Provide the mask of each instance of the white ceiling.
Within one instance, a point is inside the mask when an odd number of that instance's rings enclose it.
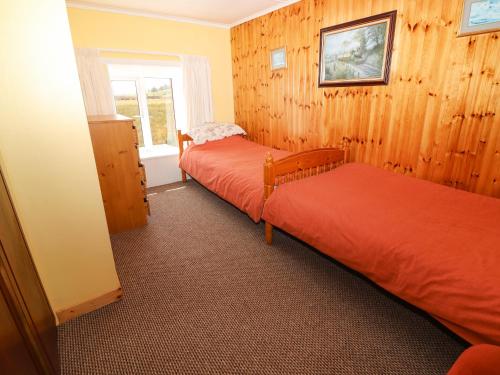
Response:
[[[295,2],[300,0],[67,0],[67,6],[72,7],[109,11],[117,13],[123,13],[162,18],[198,23],[209,24],[216,26],[227,27],[233,26],[254,18]]]

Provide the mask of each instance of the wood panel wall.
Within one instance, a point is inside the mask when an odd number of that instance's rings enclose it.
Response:
[[[248,131],[251,140],[277,148],[295,151],[325,146],[335,146],[344,139],[350,146],[352,160],[361,162],[455,187],[500,198],[500,50],[497,32],[457,38],[462,2],[458,0],[305,0],[232,28],[231,34],[236,121]],[[317,88],[319,33],[321,28],[389,11],[394,9],[398,11],[390,80],[388,86],[332,88]],[[287,50],[288,69],[270,71],[270,50],[284,46]]]

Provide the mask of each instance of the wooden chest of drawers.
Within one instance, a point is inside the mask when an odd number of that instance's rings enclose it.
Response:
[[[109,232],[115,233],[145,225],[149,211],[149,205],[146,192],[146,176],[144,168],[139,159],[137,133],[132,119],[119,115],[107,115],[103,116],[89,116],[88,121],[96,163]]]

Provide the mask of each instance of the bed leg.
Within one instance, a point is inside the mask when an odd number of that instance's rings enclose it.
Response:
[[[186,173],[184,170],[181,170],[182,180],[183,183],[186,183],[187,182],[187,178]]]
[[[265,236],[266,242],[268,245],[272,245],[273,235],[273,225],[267,222],[265,224]]]

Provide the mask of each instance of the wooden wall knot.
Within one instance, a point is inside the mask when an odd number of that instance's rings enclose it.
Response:
[[[349,137],[343,136],[342,139],[343,142],[350,144],[352,141],[353,140]]]
[[[430,156],[423,156],[422,159],[423,162],[427,164],[431,163],[432,159],[432,157]]]

